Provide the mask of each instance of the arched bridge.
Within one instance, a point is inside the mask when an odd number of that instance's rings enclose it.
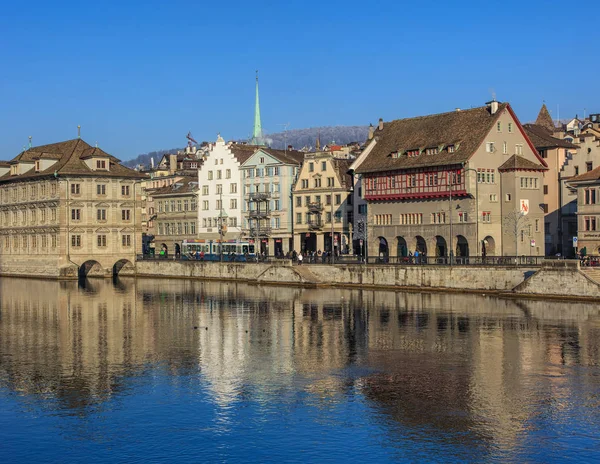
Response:
[[[88,256],[86,257],[71,257],[70,261],[66,267],[62,269],[61,275],[65,278],[78,278],[93,277],[110,278],[117,275],[135,275],[134,257],[104,256]]]

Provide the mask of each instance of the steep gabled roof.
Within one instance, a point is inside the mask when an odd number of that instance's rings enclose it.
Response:
[[[266,153],[275,158],[284,164],[299,165],[303,163],[305,153],[295,150],[278,150],[270,148],[260,148],[260,150]]]
[[[265,148],[258,145],[251,145],[233,143],[228,147],[233,154],[236,159],[241,165],[246,161],[260,148]]]
[[[97,147],[93,147],[81,139],[74,139],[62,142],[34,147],[22,152],[13,159],[10,163],[32,163],[39,159],[54,159],[58,160],[51,167],[39,172],[32,170],[16,176],[12,176],[8,173],[0,177],[0,181],[18,181],[24,179],[42,177],[55,174],[60,175],[99,175],[106,177],[143,178],[147,176],[120,164],[119,160],[113,156],[106,153]],[[106,171],[93,171],[83,160],[94,155],[109,158],[110,169]]]
[[[551,116],[544,102],[541,108],[537,117],[535,124],[539,126],[543,127],[550,131],[554,131],[556,128]]]
[[[382,130],[376,130],[375,135],[376,143],[369,154],[357,169],[358,173],[378,172],[383,171],[459,164],[468,161],[478,148],[492,128],[501,113],[509,107],[508,103],[499,103],[497,111],[492,115],[487,106],[419,117],[396,120],[385,123]],[[436,155],[429,155],[422,153],[417,156],[407,156],[406,152],[410,150],[422,150],[450,145],[454,145],[454,152],[449,152],[446,148]],[[390,156],[394,153],[398,153],[398,157]]]
[[[576,149],[579,147],[568,141],[554,137],[550,131],[544,127],[536,124],[524,124],[523,127],[527,135],[537,149],[552,148],[567,148]]]
[[[517,155],[512,155],[509,159],[498,168],[499,171],[520,170],[527,170],[540,171],[547,170],[547,168],[541,165],[531,161],[521,156]]]
[[[160,188],[153,190],[152,194],[153,196],[168,195],[176,195],[193,193],[198,190],[198,181],[197,177],[185,177],[178,180],[171,185]]]

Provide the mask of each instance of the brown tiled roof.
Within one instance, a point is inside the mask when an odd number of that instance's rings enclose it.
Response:
[[[363,173],[402,169],[460,164],[468,161],[484,140],[501,113],[508,107],[508,103],[499,103],[499,110],[492,116],[487,106],[464,110],[392,121],[384,123],[383,129],[375,131],[376,145],[356,171]],[[417,156],[411,157],[406,156],[406,151],[420,149],[433,148],[452,144],[458,148],[451,154],[445,149],[440,153],[433,155],[427,155],[423,152]],[[391,153],[400,153],[399,158],[392,158]]]
[[[56,174],[61,175],[77,175],[82,176],[89,175],[107,177],[119,177],[136,179],[148,177],[147,176],[120,164],[119,160],[113,156],[105,153],[101,149],[91,146],[81,139],[75,139],[67,141],[30,148],[16,156],[10,163],[25,162],[31,163],[42,158],[57,159],[57,163],[43,171],[37,172],[31,170],[23,174],[12,176],[8,173],[0,177],[0,182],[10,182],[47,176]],[[85,158],[96,153],[102,153],[109,159],[110,167],[109,171],[95,171],[89,168],[85,162]]]
[[[257,149],[265,147],[256,145],[252,145],[240,144],[234,143],[229,146],[229,148],[239,163],[242,164],[246,161],[255,153]]]
[[[498,168],[499,171],[516,170],[531,170],[538,171],[547,170],[547,168],[539,164],[526,159],[521,156],[517,155],[512,155],[509,159]]]
[[[296,150],[278,150],[270,148],[261,148],[261,150],[277,159],[284,164],[301,165],[304,159],[304,153]]]
[[[556,147],[577,149],[579,147],[566,140],[560,139],[553,137],[552,133],[542,126],[535,124],[524,124],[523,127],[527,135],[537,149],[550,148],[558,148]]]
[[[9,167],[10,165],[9,161],[0,161],[0,166],[5,167]]]
[[[600,167],[598,167],[592,170],[570,178],[568,182],[571,183],[582,182],[595,181],[599,179],[600,179]]]
[[[153,196],[165,195],[186,194],[192,193],[198,190],[198,181],[197,177],[185,177],[172,184],[172,185],[156,189],[152,193]]]
[[[334,158],[332,161],[334,168],[337,173],[341,183],[344,188],[347,188],[351,187],[351,178],[348,173],[353,160],[342,159]]]
[[[544,102],[541,108],[537,117],[535,124],[545,128],[549,131],[554,131],[556,128],[547,108]]]

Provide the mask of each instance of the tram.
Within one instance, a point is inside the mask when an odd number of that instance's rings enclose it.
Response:
[[[183,240],[181,247],[181,255],[183,259],[211,261],[220,261],[222,252],[222,261],[236,261],[243,262],[256,260],[255,247],[254,243],[249,241],[233,240],[226,241],[197,239]]]

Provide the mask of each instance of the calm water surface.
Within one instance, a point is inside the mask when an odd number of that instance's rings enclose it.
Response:
[[[598,305],[508,300],[477,296],[338,290],[309,290],[195,282],[142,280],[90,281],[82,284],[0,278],[0,462],[340,462],[436,461],[505,462],[600,462],[600,311]]]

